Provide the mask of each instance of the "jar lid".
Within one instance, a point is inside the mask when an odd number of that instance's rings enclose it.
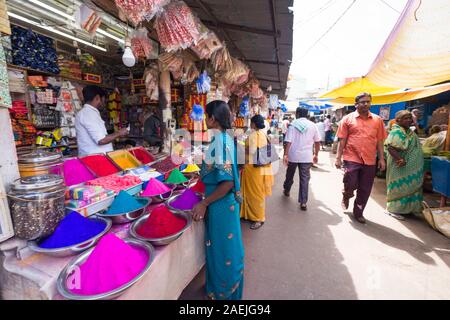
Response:
[[[45,189],[59,186],[64,188],[64,181],[62,177],[58,175],[50,174],[45,175],[40,175],[22,178],[15,181],[11,186],[12,190],[21,191],[26,191],[41,190]]]
[[[21,156],[18,160],[19,163],[25,163],[23,164],[32,163],[45,163],[54,161],[59,160],[62,158],[62,154],[54,152],[50,152],[42,150],[38,150],[31,153]]]

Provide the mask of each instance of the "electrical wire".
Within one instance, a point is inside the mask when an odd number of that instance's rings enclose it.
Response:
[[[301,20],[295,23],[294,26],[297,27],[305,24],[312,20],[328,9],[335,4],[337,0],[330,0],[323,6],[312,13],[309,17],[304,20]]]
[[[320,36],[318,40],[316,40],[314,44],[310,47],[309,48],[302,57],[301,59],[302,59],[307,56],[312,49],[331,31],[334,27],[345,15],[352,7],[356,2],[358,0],[353,0],[352,2],[345,10],[330,27]]]
[[[399,11],[393,7],[388,3],[384,0],[378,0],[380,1],[387,6],[396,12],[400,14],[401,12]]]

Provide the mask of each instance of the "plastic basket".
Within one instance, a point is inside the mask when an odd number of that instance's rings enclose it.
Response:
[[[449,238],[450,238],[450,207],[430,208],[426,202],[423,202],[424,209],[423,211],[423,215],[425,219],[430,225],[434,229]],[[438,213],[440,212],[447,212],[445,213]]]

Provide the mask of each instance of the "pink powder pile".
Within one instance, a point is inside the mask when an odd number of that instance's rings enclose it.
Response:
[[[69,288],[75,286],[75,288],[70,290],[77,295],[95,295],[108,292],[116,289],[129,282],[142,272],[150,258],[144,250],[138,249],[128,244],[113,234],[106,234],[99,242],[86,261],[80,267],[78,274],[80,278],[78,283],[69,277],[66,282]]]
[[[142,194],[142,196],[147,197],[161,195],[170,192],[171,188],[170,190],[165,184],[154,178],[152,178],[148,183],[148,184],[145,190]]]
[[[80,184],[96,178],[86,167],[79,159],[75,158],[73,159],[69,159],[64,162],[64,177],[66,186],[70,186]]]

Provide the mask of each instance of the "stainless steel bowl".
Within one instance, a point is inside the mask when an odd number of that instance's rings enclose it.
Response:
[[[157,204],[162,203],[169,199],[173,194],[177,186],[174,184],[166,184],[166,186],[167,186],[171,189],[170,192],[166,192],[168,193],[148,197],[141,195],[142,198],[147,198],[151,199],[151,203],[153,204]]]
[[[144,214],[146,209],[150,204],[152,200],[148,198],[138,198],[136,199],[141,200],[146,203],[140,208],[134,211],[118,214],[113,215],[111,214],[101,213],[97,213],[97,216],[105,218],[111,219],[113,224],[124,224],[129,223],[139,218]]]
[[[149,243],[134,239],[129,238],[124,240],[125,242],[137,248],[140,248],[144,250],[148,253],[149,257],[147,264],[140,274],[130,281],[122,286],[116,289],[102,294],[86,296],[84,295],[78,295],[71,292],[67,286],[67,280],[76,268],[81,266],[88,258],[94,249],[93,248],[72,259],[60,273],[57,280],[57,290],[64,298],[72,300],[107,300],[116,298],[120,296],[135,283],[142,278],[149,269],[154,259],[154,247]]]
[[[181,212],[177,212],[171,211],[174,215],[186,220],[186,226],[181,230],[175,234],[166,237],[160,238],[147,238],[140,235],[136,231],[139,226],[143,223],[150,217],[151,213],[144,216],[134,222],[131,226],[129,230],[130,235],[135,238],[140,240],[149,242],[156,246],[166,245],[179,238],[183,233],[185,231],[191,226],[192,222],[192,218],[191,214]]]
[[[102,232],[95,236],[81,243],[74,245],[65,247],[50,249],[39,247],[38,241],[32,241],[28,242],[28,247],[32,250],[36,252],[55,257],[65,257],[79,254],[84,251],[94,246],[100,239],[104,235],[109,231],[112,225],[112,221],[108,219],[101,217],[93,217],[89,219],[95,219],[100,220],[106,223],[105,228]]]
[[[169,209],[176,212],[188,213],[192,213],[192,210],[184,210],[173,207],[172,204],[175,200],[179,198],[182,194],[178,194],[171,197],[171,198],[167,200],[166,204]],[[204,195],[200,193],[196,192],[195,193],[196,195],[200,197],[201,197],[202,201],[204,199]]]

